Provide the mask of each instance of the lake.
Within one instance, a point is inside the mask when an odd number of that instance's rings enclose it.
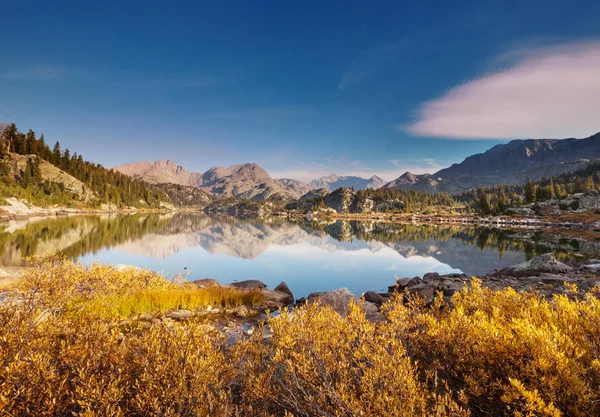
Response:
[[[560,260],[575,257],[600,258],[599,243],[543,231],[525,230],[511,231],[477,227],[442,226],[345,221],[317,222],[302,221],[294,222],[278,218],[241,220],[232,218],[214,218],[198,214],[176,213],[167,215],[155,214],[105,215],[34,218],[0,224],[0,248],[2,267],[8,269],[25,265],[26,256],[60,253],[87,264],[94,262],[134,265],[164,273],[168,278],[184,273],[189,280],[211,277],[225,283],[249,279],[260,279],[272,289],[283,280],[298,298],[315,291],[327,291],[345,286],[358,295],[369,290],[386,291],[388,286],[394,285],[396,276],[406,277],[421,276],[427,272],[449,273],[462,272],[471,275],[480,275],[524,261],[542,253],[553,251]]]

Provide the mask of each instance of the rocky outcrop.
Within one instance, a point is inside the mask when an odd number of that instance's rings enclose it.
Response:
[[[496,276],[511,276],[515,277],[536,276],[544,273],[555,274],[565,273],[571,271],[573,268],[557,260],[551,252],[537,257],[529,261],[506,268],[499,271],[494,274]]]
[[[334,210],[339,213],[344,213],[349,212],[354,202],[355,192],[348,188],[339,188],[325,197],[323,200],[325,206]]]
[[[496,290],[504,289],[510,287],[518,291],[534,291],[550,300],[554,295],[571,294],[571,289],[564,284],[575,284],[581,297],[592,288],[600,285],[600,261],[592,260],[585,264],[573,267],[560,262],[550,253],[535,258],[530,261],[507,268],[492,274],[478,277],[481,281],[481,286]],[[424,299],[426,303],[432,304],[437,294],[441,294],[445,301],[449,301],[455,293],[471,286],[473,277],[463,274],[450,274],[442,275],[435,273],[429,273],[420,278],[398,278],[397,283],[389,288],[390,293],[403,293],[409,295],[416,295]]]
[[[319,189],[314,189],[308,192],[300,197],[299,201],[302,202],[313,200],[321,199],[326,196],[331,192],[325,188],[317,188]]]

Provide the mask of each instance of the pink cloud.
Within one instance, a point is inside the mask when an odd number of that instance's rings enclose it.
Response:
[[[413,135],[455,139],[497,139],[585,137],[600,131],[600,42],[586,42],[565,44],[551,47],[512,51],[502,57],[514,60],[507,68],[485,75],[453,88],[440,97],[424,103],[418,111],[418,121],[402,128]]]

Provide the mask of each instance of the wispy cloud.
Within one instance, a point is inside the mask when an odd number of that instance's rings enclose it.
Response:
[[[418,111],[418,118],[414,123],[400,128],[414,135],[455,139],[493,139],[585,137],[600,131],[600,40],[533,48],[520,48],[509,51],[496,59],[492,71],[449,90],[442,96],[423,104]]]
[[[346,70],[338,84],[338,89],[343,90],[367,77],[368,75],[382,67],[402,50],[411,45],[407,38],[402,40],[378,46],[359,55],[353,64]]]
[[[0,73],[0,78],[11,80],[51,80],[59,78],[64,71],[60,68],[48,66],[38,66],[40,67],[29,68],[21,70],[16,70]]]

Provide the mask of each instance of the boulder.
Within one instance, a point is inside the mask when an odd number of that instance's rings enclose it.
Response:
[[[293,296],[287,293],[283,292],[270,290],[266,289],[261,289],[260,294],[265,300],[267,307],[276,307],[288,305],[293,304],[294,300]]]
[[[294,299],[294,298],[293,294],[285,282],[281,282],[278,286],[275,287],[274,291],[276,291],[284,293],[289,294],[289,295],[293,301]]]
[[[181,310],[176,310],[169,313],[166,316],[171,319],[180,321],[189,319],[189,318],[193,316],[193,315],[192,311],[183,309]]]
[[[401,292],[406,288],[421,284],[422,280],[418,277],[413,277],[415,278],[397,278],[395,286],[389,286],[388,288],[389,292]]]
[[[190,282],[193,284],[198,288],[218,287],[220,285],[218,281],[216,279],[212,278],[204,278],[206,279],[201,279]]]
[[[381,306],[386,300],[384,297],[377,293],[373,291],[367,291],[363,296],[364,300],[372,303],[378,306]]]
[[[416,285],[408,288],[409,294],[415,294],[419,296],[424,299],[427,304],[433,303],[436,293],[436,288],[427,284],[423,283],[423,284]]]
[[[564,273],[572,270],[573,268],[563,263],[558,261],[552,253],[548,253],[537,257],[529,261],[506,268],[500,270],[493,274],[495,276],[504,276],[523,277],[538,276],[543,273],[554,274]]]
[[[320,304],[329,306],[340,315],[344,317],[350,312],[349,304],[352,299],[358,305],[360,305],[369,320],[378,320],[380,317],[377,306],[368,301],[363,301],[346,288],[341,288],[329,292],[311,293],[307,298],[309,303],[319,302]]]
[[[229,285],[232,287],[243,289],[251,290],[258,289],[262,290],[262,289],[266,288],[266,283],[265,285],[262,281],[256,280],[244,280],[246,281],[235,282]]]
[[[436,272],[428,272],[430,273],[426,273],[423,277],[423,281],[437,280],[440,278],[440,274]]]

